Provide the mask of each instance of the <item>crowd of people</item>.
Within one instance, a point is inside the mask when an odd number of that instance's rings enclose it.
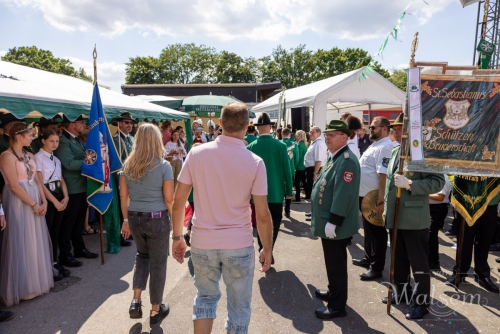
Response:
[[[267,113],[263,113],[256,123],[249,123],[247,107],[242,103],[228,103],[222,110],[218,125],[211,120],[207,124],[208,132],[204,132],[202,120],[195,120],[191,129],[174,128],[168,120],[157,126],[148,122],[134,128],[136,122],[127,111],[116,118],[117,132],[112,137],[124,170],[118,175],[122,246],[129,246],[132,237],[137,248],[132,286],[133,296],[128,313],[134,319],[143,317],[141,294],[150,279],[150,324],[157,323],[169,314],[169,305],[162,302],[170,246],[174,259],[183,264],[186,248],[190,246],[197,292],[194,300],[193,317],[195,333],[210,333],[221,293],[218,281],[223,278],[226,286],[228,314],[226,328],[229,333],[247,333],[251,314],[252,285],[255,265],[253,227],[257,228],[258,258],[261,265],[260,272],[266,272],[275,262],[273,251],[283,218],[291,216],[291,205],[308,204],[312,210],[305,215],[305,221],[310,221],[312,234],[321,239],[327,276],[328,289],[316,289],[315,296],[328,303],[314,312],[319,319],[329,319],[345,316],[348,296],[347,248],[358,231],[361,204],[371,193],[376,199],[373,210],[383,223],[377,225],[361,213],[364,235],[364,257],[352,260],[352,264],[368,269],[359,276],[362,281],[378,280],[384,274],[388,238],[393,246],[396,192],[401,191],[395,255],[393,303],[408,303],[407,319],[421,319],[429,312],[431,271],[440,269],[438,234],[447,215],[451,186],[449,177],[431,173],[399,173],[403,122],[402,113],[393,123],[384,117],[375,117],[366,130],[360,119],[347,113],[342,114],[340,120],[330,122],[325,129],[313,125],[308,132],[288,126],[277,129]],[[82,235],[87,217],[86,178],[80,174],[85,154],[85,124],[82,116],[71,122],[67,117],[40,121],[37,138],[33,141],[34,129],[9,114],[3,114],[0,119],[4,134],[0,139],[0,169],[4,181],[0,214],[1,241],[0,268],[0,301],[7,306],[47,293],[56,281],[72,274],[66,267],[78,267],[84,264],[75,258],[93,259],[99,256],[86,248]],[[489,292],[498,293],[498,288],[491,279],[487,257],[491,244],[498,242],[499,231],[497,213],[500,194],[490,200],[488,208],[473,227],[466,226],[463,251],[447,282],[454,285],[465,280],[474,254],[476,281]],[[193,212],[187,231],[183,233],[187,202]],[[12,318],[12,314],[5,311],[0,314],[0,322]],[[186,135],[192,137],[194,144],[188,154]],[[211,192],[223,185],[231,185],[213,197]],[[409,282],[413,271],[414,288]]]

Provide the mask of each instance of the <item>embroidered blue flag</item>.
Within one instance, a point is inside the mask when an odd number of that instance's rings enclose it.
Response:
[[[89,132],[87,136],[86,149],[84,163],[82,166],[82,175],[87,176],[87,200],[89,204],[102,214],[107,211],[113,198],[113,187],[116,187],[113,181],[112,174],[120,170],[122,166],[115,149],[109,130],[105,115],[103,110],[99,92],[98,84],[95,82],[90,113],[89,126]]]

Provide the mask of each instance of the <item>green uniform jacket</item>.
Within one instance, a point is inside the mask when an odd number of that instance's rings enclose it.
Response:
[[[411,188],[411,192],[403,188],[401,191],[401,195],[399,208],[398,229],[407,230],[418,230],[430,228],[429,194],[437,193],[442,190],[445,184],[444,176],[440,174],[413,172],[405,172],[405,176],[412,181]],[[396,162],[400,148],[399,146],[392,150],[392,156],[387,169],[387,177],[385,193],[384,208],[386,215],[386,219],[385,224],[387,228],[393,228],[397,187],[395,185],[395,176],[397,173],[397,167]]]
[[[336,237],[332,240],[339,240],[348,238],[358,233],[359,225],[359,196],[360,174],[360,166],[357,157],[350,151],[346,145],[337,152],[333,158],[329,158],[327,162],[320,171],[315,181],[311,195],[311,230],[313,235],[327,239],[325,232],[325,226],[328,221],[336,226]]]
[[[263,159],[266,169],[268,188],[268,193],[267,197],[268,203],[282,203],[286,194],[288,196],[292,196],[292,179],[288,154],[286,145],[268,135],[264,135],[258,137],[253,143],[248,145],[247,148],[252,152]]]
[[[87,178],[81,175],[82,164],[85,157],[85,149],[83,144],[78,137],[72,138],[68,132],[63,131],[60,137],[59,145],[54,154],[58,157],[61,162],[62,168],[62,173],[68,189],[68,193],[71,194],[86,193]]]
[[[298,145],[290,138],[283,138],[282,141],[287,147],[287,151],[290,161],[290,165],[292,176],[292,178],[295,174],[296,167],[298,163],[299,154]]]
[[[249,144],[250,144],[256,140],[257,138],[256,136],[251,134],[247,134],[244,138],[245,141]]]
[[[307,151],[307,145],[301,140],[297,143],[296,143],[298,147],[298,153],[299,151],[298,158],[298,163],[296,166],[296,170],[302,171],[306,169],[305,165],[304,164],[304,158]]]
[[[119,143],[118,132],[113,135],[113,141],[119,158],[122,163],[123,164],[128,157],[132,151],[132,149],[134,142],[134,137],[129,135],[130,136],[125,137],[123,133],[120,132],[121,143],[120,141]]]

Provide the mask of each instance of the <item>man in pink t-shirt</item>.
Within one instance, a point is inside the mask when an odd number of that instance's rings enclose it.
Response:
[[[194,283],[198,291],[194,301],[193,314],[195,333],[207,333],[211,330],[221,292],[219,286],[219,281],[222,275],[226,286],[228,305],[228,316],[225,329],[230,333],[247,333],[250,320],[253,277],[255,266],[255,254],[252,231],[250,201],[251,195],[254,199],[258,231],[263,247],[260,253],[260,262],[265,262],[259,271],[264,272],[270,268],[272,249],[272,224],[267,202],[267,179],[265,165],[261,158],[247,150],[243,140],[248,124],[248,109],[244,103],[235,102],[226,104],[222,110],[219,122],[224,131],[215,141],[193,148],[187,156],[179,176],[173,204],[173,213],[172,254],[179,263],[183,263],[186,246],[183,236],[184,208],[192,187],[194,187],[194,200],[196,204],[191,235],[191,258],[193,263],[195,276]],[[216,196],[212,196],[214,189],[221,189]]]

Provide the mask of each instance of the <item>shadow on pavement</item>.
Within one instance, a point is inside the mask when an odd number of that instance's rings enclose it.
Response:
[[[312,240],[316,240],[319,238],[317,237],[312,235],[311,231],[311,227],[309,223],[299,221],[293,218],[289,218],[289,220],[283,220],[282,223],[282,227],[284,227],[289,230],[280,229],[280,233],[288,234],[290,235],[302,237],[307,237]]]
[[[310,288],[306,287],[293,272],[287,270],[278,272],[271,268],[265,276],[258,280],[261,295],[264,301],[270,308],[275,313],[285,318],[292,320],[295,329],[303,333],[319,333],[323,328],[323,322],[314,316],[314,310],[324,305],[320,300],[312,297]]]

